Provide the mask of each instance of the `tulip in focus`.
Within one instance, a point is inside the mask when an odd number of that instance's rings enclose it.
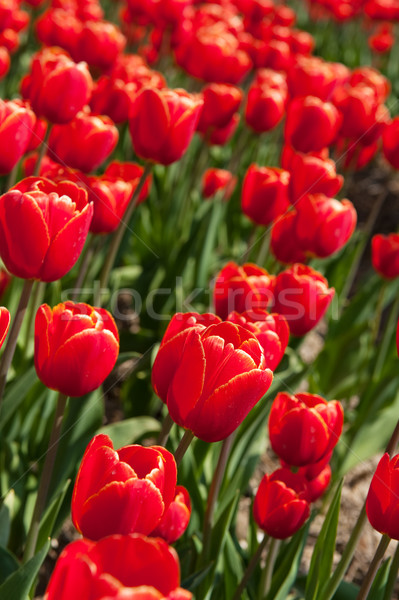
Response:
[[[72,501],[72,519],[76,528],[84,537],[94,540],[98,540],[108,535],[136,533],[149,534],[158,526],[167,509],[175,498],[176,478],[176,464],[172,454],[164,448],[156,446],[144,447],[137,445],[126,446],[116,451],[109,437],[105,435],[97,435],[90,442],[83,457],[75,483]]]
[[[87,192],[68,180],[56,183],[44,178],[28,177],[17,184],[0,198],[0,255],[8,271],[12,274],[25,279],[36,279],[48,282],[60,279],[71,269],[78,259],[85,242],[93,212],[93,206],[87,202]]]
[[[97,168],[114,150],[119,136],[117,129],[109,117],[91,115],[81,111],[70,123],[63,125],[57,125],[52,128],[49,140],[49,150],[52,158],[63,165],[88,173]]]
[[[292,334],[296,336],[303,336],[316,325],[329,307],[335,292],[333,288],[329,289],[327,280],[318,272],[310,267],[300,264],[295,264],[281,273],[275,278],[274,299],[274,311],[285,316],[287,320]]]
[[[203,100],[180,89],[174,90],[166,89],[162,90],[145,88],[138,95],[132,105],[129,127],[135,153],[142,158],[150,161],[168,165],[180,159],[187,149],[194,134],[203,104]]]
[[[289,340],[289,327],[285,318],[281,315],[268,313],[264,310],[250,310],[241,314],[234,311],[227,316],[227,321],[235,323],[243,327],[254,334],[263,348],[265,356],[266,367],[274,371],[282,360],[286,348]]]
[[[139,534],[130,535],[112,535],[97,542],[81,539],[67,545],[60,555],[44,596],[44,600],[70,600],[76,596],[78,589],[80,598],[93,598],[93,600],[129,600],[133,599],[148,600],[191,600],[191,593],[179,587],[180,583],[180,568],[177,553],[161,539],[149,538]]]
[[[249,168],[244,178],[243,184],[241,205],[243,213],[255,223],[259,225],[268,225],[290,208],[290,205],[288,193],[289,189],[290,175],[288,171],[282,169],[271,167],[260,167],[253,163]]]
[[[262,479],[255,497],[253,508],[253,516],[259,528],[272,537],[278,539],[285,539],[291,536],[300,529],[309,516],[310,510],[308,502],[300,497],[294,490],[281,481],[276,480],[272,480],[270,476],[266,474]]]
[[[381,458],[371,482],[366,502],[366,510],[369,521],[373,528],[395,540],[399,540],[399,480],[398,476],[399,470],[399,455],[394,456],[392,460],[387,452]]]
[[[222,195],[224,201],[229,200],[237,184],[237,178],[230,171],[222,169],[210,168],[205,171],[202,180],[202,191],[204,198],[210,198],[218,194]]]
[[[37,116],[42,116],[52,123],[64,124],[72,120],[76,115],[88,102],[91,95],[93,83],[86,63],[76,63],[63,51],[58,48],[44,48],[34,55],[30,72],[21,82],[21,92],[23,97],[30,100],[33,109]]]
[[[248,263],[240,266],[232,261],[225,265],[216,277],[213,298],[216,314],[220,316],[222,319],[226,319],[230,312],[235,311],[242,313],[249,310],[266,309],[271,303],[273,299],[273,295],[275,276],[271,275],[264,269],[254,264]]]
[[[255,336],[240,326],[229,322],[221,322],[207,326],[196,322],[191,313],[188,322],[182,314],[175,314],[164,336],[152,369],[152,383],[157,394],[167,406],[171,417],[179,425],[192,431],[195,436],[207,442],[215,442],[226,438],[238,427],[253,407],[264,396],[272,382],[272,372],[266,368],[263,350]],[[180,329],[185,321],[186,329]],[[193,320],[195,324],[187,327]]]
[[[165,511],[161,520],[157,527],[152,531],[151,536],[160,537],[170,544],[174,543],[185,531],[189,523],[191,512],[191,501],[187,490],[182,486],[176,486],[175,496],[169,506]]]
[[[374,235],[372,241],[372,264],[374,269],[383,277],[387,279],[393,279],[399,276],[399,234],[393,233],[386,236],[381,234]]]
[[[320,396],[307,393],[301,393],[294,395],[282,392],[277,395],[272,405],[269,420],[269,434],[271,445],[275,453],[283,460],[290,465],[297,466],[309,465],[320,461],[330,453],[337,443],[341,434],[343,425],[343,410],[341,404],[337,401],[328,402]]]
[[[39,307],[35,321],[35,348],[34,357],[36,371],[40,380],[48,387],[58,391],[67,396],[81,396],[98,388],[110,373],[114,366],[119,352],[119,335],[114,321],[109,312],[101,308],[94,308],[86,304],[68,301],[57,305],[53,309],[45,304]]]

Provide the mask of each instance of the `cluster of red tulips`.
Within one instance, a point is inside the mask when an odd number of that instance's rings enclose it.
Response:
[[[271,0],[224,0],[200,3],[189,0],[127,0],[118,7],[120,26],[108,21],[99,0],[29,1],[25,11],[18,0],[3,0],[0,7],[0,78],[12,72],[20,35],[35,36],[42,47],[33,54],[28,72],[19,73],[19,97],[0,101],[0,174],[5,175],[0,205],[0,256],[6,270],[0,275],[1,294],[19,278],[24,280],[20,301],[11,319],[8,308],[0,308],[0,345],[5,344],[0,366],[0,398],[7,390],[21,326],[28,306],[35,308],[34,363],[39,381],[59,394],[50,441],[24,546],[23,562],[28,564],[40,549],[39,527],[43,520],[68,399],[86,395],[101,387],[117,362],[120,346],[119,332],[111,312],[102,307],[101,294],[90,304],[77,301],[94,251],[108,244],[100,275],[100,288],[106,288],[131,214],[156,191],[160,166],[168,167],[191,152],[194,136],[204,152],[234,148],[228,160],[202,170],[202,196],[228,209],[239,191],[242,223],[252,222],[259,237],[270,243],[275,269],[246,260],[257,242],[252,237],[245,257],[225,260],[219,272],[207,264],[207,276],[214,275],[212,311],[175,312],[164,334],[150,372],[153,389],[164,405],[166,417],[157,445],[129,444],[115,450],[111,438],[102,433],[94,436],[85,450],[74,485],[71,510],[73,524],[83,538],[71,543],[61,552],[44,596],[46,600],[69,600],[78,593],[81,600],[187,600],[194,596],[181,586],[179,558],[172,545],[188,530],[192,508],[189,491],[178,483],[178,466],[193,437],[207,443],[223,442],[204,516],[202,560],[209,559],[209,531],[228,453],[245,418],[262,403],[289,345],[290,335],[301,338],[316,327],[324,317],[336,293],[323,274],[309,264],[312,259],[325,259],[342,251],[356,229],[357,213],[351,201],[343,197],[344,177],[336,169],[351,173],[367,166],[380,150],[390,166],[399,170],[399,117],[392,119],[386,103],[391,88],[388,79],[374,67],[360,66],[354,69],[314,56],[314,38],[297,27],[294,9]],[[288,392],[278,392],[271,405],[268,424],[270,445],[282,466],[261,479],[253,504],[253,520],[267,535],[258,549],[258,559],[268,536],[283,541],[298,532],[310,515],[310,506],[324,494],[332,478],[331,459],[344,427],[344,410],[340,402],[309,393]],[[389,538],[399,539],[397,492],[398,457],[391,459],[385,454],[373,479],[367,503],[370,524]],[[349,19],[360,13],[375,21],[397,21],[399,16],[394,0],[309,2],[314,20],[332,12],[337,20]],[[377,235],[372,240],[372,266],[387,281],[399,277],[399,234]],[[81,272],[71,298],[51,306],[30,296],[35,283],[59,282],[78,264]],[[173,423],[186,430],[174,455],[165,448]],[[257,139],[256,156],[241,164],[238,136],[246,142]],[[251,561],[233,599],[240,598],[256,564]],[[167,86],[175,78],[198,92]],[[262,143],[272,152],[262,158]]]

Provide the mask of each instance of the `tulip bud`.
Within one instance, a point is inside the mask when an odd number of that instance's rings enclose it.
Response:
[[[274,292],[274,310],[286,317],[292,334],[298,336],[304,335],[314,327],[322,317],[330,304],[335,292],[334,288],[328,289],[328,282],[321,274],[310,267],[300,264],[294,264],[293,266],[279,274],[276,278]]]
[[[180,322],[184,319],[184,315],[177,314],[173,318],[155,360],[152,373],[152,382],[157,395],[167,404],[170,415],[176,423],[192,431],[195,436],[207,442],[219,441],[229,436],[241,423],[253,407],[263,396],[270,386],[272,379],[272,372],[265,368],[265,360],[262,348],[257,340],[252,334],[241,327],[229,322],[221,322],[207,326],[195,322],[191,313],[185,329],[181,329]],[[186,327],[194,320],[194,325]],[[180,333],[171,334],[180,329]]]
[[[145,159],[167,165],[179,160],[187,149],[190,143],[195,130],[203,103],[201,99],[189,94],[183,90],[162,90],[146,88],[139,93],[132,106],[131,115],[129,124],[130,132],[134,149],[137,155]],[[157,133],[154,137],[154,127]]]
[[[328,146],[333,142],[337,135],[341,119],[340,115],[334,105],[328,102],[324,102],[318,98],[312,96],[308,96],[303,98],[297,98],[292,101],[288,107],[286,124],[285,129],[285,140],[289,144],[297,151],[306,153],[315,151],[319,151]]]
[[[284,213],[290,206],[288,194],[290,177],[289,172],[282,169],[271,167],[260,167],[253,163],[249,168],[244,178],[242,192],[242,200],[241,204],[243,213],[258,225],[269,225],[278,217]]]
[[[223,201],[228,201],[234,191],[238,179],[229,171],[221,169],[210,168],[205,171],[202,180],[202,191],[204,198],[210,198],[214,196],[218,193],[223,194]]]
[[[52,309],[45,304],[38,308],[35,321],[35,351],[34,355],[36,371],[40,380],[48,387],[68,396],[81,396],[98,388],[110,373],[114,366],[119,352],[119,335],[113,318],[105,309],[92,307],[86,304],[69,302],[59,304]]]
[[[276,480],[272,480],[270,476],[266,474],[262,479],[255,497],[253,508],[253,512],[254,518],[258,526],[270,536],[277,539],[285,539],[291,536],[300,529],[309,516],[310,511],[308,502],[300,498],[294,490],[281,481]]]
[[[29,177],[20,182],[0,198],[0,255],[9,273],[25,279],[35,279],[50,282],[61,278],[71,269],[78,259],[85,242],[93,212],[93,206],[87,203],[87,192],[68,180],[55,183],[45,178]]]
[[[386,236],[381,234],[373,235],[372,242],[372,264],[374,269],[383,277],[387,279],[393,279],[399,276],[399,234],[392,233]]]
[[[9,173],[27,151],[32,135],[32,131],[35,126],[36,118],[32,110],[14,101],[1,101],[0,106],[0,174],[4,174]]]
[[[399,540],[399,503],[398,499],[399,491],[398,479],[399,459],[399,454],[390,459],[389,453],[385,453],[379,462],[376,470],[371,482],[366,502],[366,510],[369,521],[373,528],[383,534],[387,535],[393,539]]]
[[[341,404],[337,401],[328,402],[318,395],[303,393],[292,395],[283,392],[277,395],[272,405],[269,420],[269,433],[271,445],[275,453],[290,465],[299,466],[308,465],[320,461],[331,452],[337,443],[341,434],[343,425],[343,410]]]

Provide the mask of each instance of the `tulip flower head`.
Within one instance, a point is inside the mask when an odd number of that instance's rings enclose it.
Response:
[[[176,464],[172,454],[162,447],[144,447],[137,445],[126,446],[116,451],[109,437],[105,435],[97,435],[90,442],[83,457],[75,484],[72,501],[72,519],[77,529],[87,538],[97,540],[109,535],[135,533],[150,534],[160,523],[171,503],[176,500]]]
[[[10,314],[7,308],[3,307],[0,307],[0,348],[1,348],[4,342],[8,332],[10,324]]]
[[[191,501],[187,490],[182,486],[176,486],[176,490],[174,499],[165,511],[161,520],[157,527],[152,531],[151,536],[160,537],[170,544],[175,542],[183,534],[187,527],[190,519],[191,511]]]
[[[312,464],[320,461],[330,453],[337,443],[341,434],[343,425],[343,410],[341,404],[337,401],[328,402],[318,395],[303,393],[292,395],[282,392],[277,395],[272,405],[269,420],[269,433],[271,445],[275,453],[289,465],[300,466]]]
[[[195,436],[207,442],[215,442],[226,438],[235,430],[270,387],[272,379],[272,372],[266,368],[263,350],[255,336],[240,326],[229,322],[221,322],[207,326],[197,321],[191,313],[188,321],[182,314],[176,314],[173,318],[166,332],[153,366],[152,377],[153,386],[158,396],[167,404],[170,415],[176,423],[192,431]],[[186,324],[185,329],[181,327],[182,322]]]
[[[45,600],[68,600],[75,597],[78,589],[80,598],[90,598],[94,600],[129,600],[133,599],[148,600],[190,600],[193,595],[180,587],[180,568],[177,553],[161,539],[149,538],[139,534],[130,535],[113,535],[96,542],[85,539],[78,540],[68,545],[60,555],[44,596]]]
[[[92,204],[87,202],[87,192],[68,180],[56,183],[44,178],[28,177],[17,184],[0,198],[0,255],[8,271],[12,274],[25,279],[36,279],[48,282],[60,279],[71,269],[78,259],[84,245],[93,213]]]
[[[279,168],[267,167],[260,167],[253,163],[249,168],[243,181],[242,200],[241,204],[243,213],[252,220],[256,224],[265,226],[270,224],[281,215],[287,211],[290,206],[289,197],[289,189],[290,175],[288,171]]]
[[[373,528],[382,533],[387,535],[393,539],[399,540],[399,454],[390,459],[389,453],[385,453],[379,463],[371,482],[366,502],[366,510],[369,521]]]
[[[392,233],[386,236],[381,234],[375,235],[372,239],[372,264],[374,269],[383,277],[387,279],[393,279],[399,276],[399,234]]]
[[[67,301],[52,308],[45,304],[39,307],[35,321],[35,351],[34,356],[36,371],[40,380],[48,387],[56,390],[67,396],[81,396],[98,388],[110,373],[115,364],[119,351],[119,335],[113,318],[105,309],[92,307],[86,304]]]
[[[292,536],[302,526],[309,516],[310,510],[308,502],[300,497],[295,490],[288,486],[282,481],[272,479],[272,477],[266,474],[262,479],[255,497],[253,508],[253,512],[254,518],[258,526],[270,536],[277,539],[285,539]]]

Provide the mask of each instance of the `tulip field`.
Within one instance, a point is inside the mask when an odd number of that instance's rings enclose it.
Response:
[[[399,0],[0,0],[0,600],[387,600],[399,598],[399,81]]]

